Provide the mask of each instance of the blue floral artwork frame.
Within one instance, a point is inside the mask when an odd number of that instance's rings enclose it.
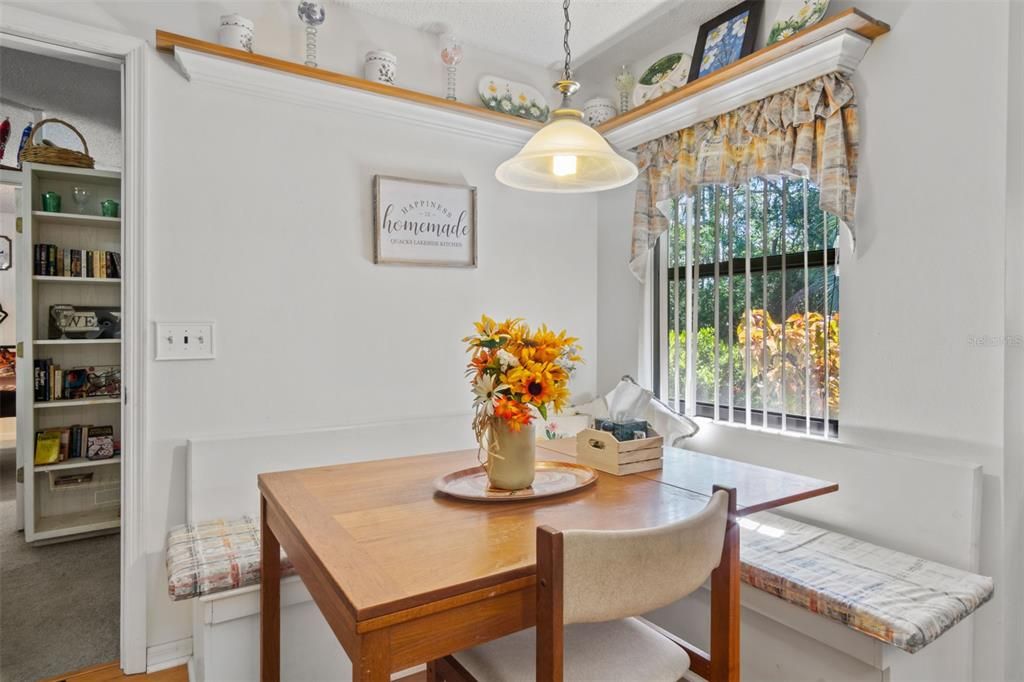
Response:
[[[700,27],[689,74],[688,82],[692,82],[739,60],[752,52],[759,27],[764,0],[746,0],[706,22]]]

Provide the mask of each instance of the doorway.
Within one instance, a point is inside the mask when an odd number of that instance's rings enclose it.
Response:
[[[18,382],[19,423],[31,427],[28,433],[17,433],[19,445],[12,458],[10,448],[0,450],[0,667],[3,680],[34,680],[120,659],[121,563],[119,530],[120,476],[112,466],[94,464],[60,441],[56,461],[35,471],[37,433],[67,431],[68,427],[113,422],[120,407],[114,401],[101,406],[44,404],[30,381]],[[0,120],[6,119],[11,130],[0,163],[0,202],[3,236],[32,241],[30,248],[20,245],[11,270],[0,271],[0,305],[14,317],[21,312],[17,341],[26,364],[44,358],[59,367],[120,366],[119,343],[98,347],[51,342],[45,319],[55,301],[91,304],[97,300],[89,282],[57,280],[32,257],[44,243],[69,253],[75,247],[98,249],[97,227],[81,228],[100,209],[98,195],[76,203],[74,195],[95,193],[93,178],[83,175],[78,182],[56,183],[59,173],[34,175],[16,160],[25,128],[51,117],[70,123],[86,140],[97,168],[120,171],[123,164],[121,64],[117,59],[88,55],[87,59],[64,58],[34,51],[26,44],[0,46]],[[92,513],[80,500],[104,500],[105,515],[115,520],[101,531],[70,531],[30,543],[24,532],[26,517],[32,522],[67,510],[66,518]],[[36,218],[38,178],[50,178],[63,203],[53,215]],[[76,148],[76,136],[67,127],[47,124],[36,135],[58,146]],[[119,251],[120,234],[104,236],[105,252]],[[0,346],[16,344],[5,324],[0,321]],[[33,222],[15,227],[18,216]],[[10,422],[3,422],[5,435],[10,431]]]

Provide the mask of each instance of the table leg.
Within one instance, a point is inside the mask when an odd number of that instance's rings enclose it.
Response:
[[[711,682],[738,682],[740,678],[740,562],[739,549],[740,529],[736,522],[736,490],[715,486],[715,490],[723,489],[729,493],[729,512],[721,561],[718,568],[713,571],[711,579],[711,649],[710,654]]]
[[[268,523],[266,499],[261,496],[261,580],[260,603],[260,674],[261,682],[278,682],[280,678],[280,580],[281,569],[280,560],[280,545]]]
[[[352,658],[352,676],[353,682],[389,682],[391,669],[390,636],[386,629],[367,632],[360,637],[357,655]]]

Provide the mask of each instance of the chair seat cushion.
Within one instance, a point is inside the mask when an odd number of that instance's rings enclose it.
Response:
[[[689,658],[685,651],[665,637],[635,618],[601,623],[572,624],[566,627],[564,637],[564,681],[569,682],[618,682],[626,679],[650,682],[673,682],[680,680],[689,667]],[[531,628],[456,654],[455,659],[480,682],[532,682],[535,678],[535,660],[536,630]]]
[[[169,597],[173,600],[183,600],[253,585],[260,583],[260,532],[258,523],[251,517],[244,516],[238,519],[219,519],[198,524],[177,526],[169,531],[166,558]],[[289,575],[295,571],[282,551],[282,575]]]
[[[752,586],[814,612],[838,621],[863,633],[911,653],[918,651],[988,601],[993,593],[993,579],[879,546],[770,513],[763,512],[741,519],[741,579]]]

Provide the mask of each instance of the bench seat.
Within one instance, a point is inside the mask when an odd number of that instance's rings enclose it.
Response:
[[[993,579],[876,545],[765,511],[741,519],[741,579],[750,585],[786,601],[837,621],[860,632],[910,653],[917,652],[977,609],[993,596]]]
[[[762,512],[741,519],[741,579],[749,585],[912,654],[927,645],[990,599],[993,593],[993,579],[872,544],[768,512]],[[172,599],[181,600],[257,585],[260,581],[259,526],[250,516],[232,520],[220,519],[191,526],[178,526],[169,533],[167,558],[168,590]],[[295,573],[282,552],[283,575]]]
[[[193,525],[182,525],[172,528],[168,535],[166,562],[169,595],[172,600],[185,600],[260,584],[260,526],[250,515],[231,520],[217,519]],[[282,575],[294,574],[294,569],[282,550]]]

